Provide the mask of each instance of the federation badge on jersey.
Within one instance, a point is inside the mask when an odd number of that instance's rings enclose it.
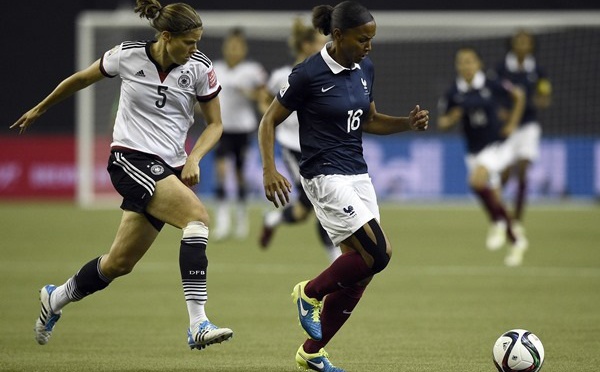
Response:
[[[179,77],[177,81],[178,87],[182,88],[183,89],[188,88],[191,84],[191,79],[189,75],[187,73],[183,72],[181,76]]]

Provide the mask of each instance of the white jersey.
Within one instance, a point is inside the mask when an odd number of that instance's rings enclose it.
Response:
[[[185,147],[188,129],[193,125],[194,107],[196,101],[209,101],[219,94],[220,86],[210,60],[201,52],[195,52],[187,63],[180,65],[173,64],[166,72],[162,72],[150,54],[150,48],[153,42],[139,41],[126,41],[106,52],[102,58],[100,66],[102,73],[108,77],[120,76],[122,80],[118,110],[114,127],[112,147],[123,147],[158,156],[169,165],[176,168],[184,165],[187,158]]]
[[[276,129],[276,139],[281,145],[291,150],[299,152],[301,151],[299,134],[299,124],[297,114],[294,110],[281,124],[279,124]],[[281,88],[287,85],[289,75],[292,71],[292,66],[283,66],[273,71],[267,84],[267,89],[272,96],[276,96]]]
[[[266,72],[259,63],[251,61],[243,61],[233,67],[229,67],[224,60],[214,61],[214,68],[219,77],[219,81],[222,87],[222,91],[219,96],[220,100],[223,128],[224,132],[231,133],[249,133],[255,130],[258,126],[258,118],[256,113],[255,102],[247,96],[249,93],[264,85],[266,80]]]

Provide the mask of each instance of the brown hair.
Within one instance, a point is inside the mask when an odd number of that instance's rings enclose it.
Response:
[[[301,18],[297,17],[294,21],[292,28],[291,35],[289,41],[289,45],[295,55],[301,54],[302,50],[303,43],[310,43],[315,41],[317,36],[317,31],[314,27],[305,25]]]
[[[140,18],[145,18],[149,20],[151,26],[159,32],[167,31],[176,35],[185,33],[197,28],[202,28],[202,21],[196,10],[186,3],[175,3],[167,5],[163,7],[157,0],[136,0],[136,5],[134,9],[134,13],[139,13]]]

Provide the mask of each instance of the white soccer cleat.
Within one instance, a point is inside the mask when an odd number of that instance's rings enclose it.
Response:
[[[188,344],[191,349],[196,349],[200,350],[205,348],[207,346],[217,343],[221,343],[228,340],[233,337],[233,331],[228,328],[220,328],[210,322],[210,321],[206,320],[188,329],[187,333],[188,335]]]
[[[493,251],[497,250],[501,248],[505,245],[507,236],[507,225],[505,221],[496,221],[489,227],[486,241],[486,245],[487,249]]]
[[[513,221],[511,225],[513,233],[516,239],[523,241],[519,244],[524,245],[528,245],[528,241],[526,237],[525,229],[521,223],[517,221]]]
[[[528,243],[526,239],[520,239],[516,238],[518,239],[510,246],[509,252],[505,258],[505,265],[509,267],[516,267],[521,265],[523,261],[524,254],[528,247]]]
[[[36,342],[41,345],[45,345],[49,340],[56,322],[60,319],[62,312],[54,313],[51,308],[50,303],[50,297],[52,293],[57,287],[53,285],[45,285],[40,291],[40,301],[41,307],[40,314],[35,323],[34,329]]]

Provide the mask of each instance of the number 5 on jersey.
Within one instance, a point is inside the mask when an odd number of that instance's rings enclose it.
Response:
[[[167,98],[165,91],[169,89],[168,88],[167,86],[159,86],[157,87],[157,91],[158,95],[162,98],[159,100],[155,101],[156,107],[161,108],[162,108],[165,106]]]

